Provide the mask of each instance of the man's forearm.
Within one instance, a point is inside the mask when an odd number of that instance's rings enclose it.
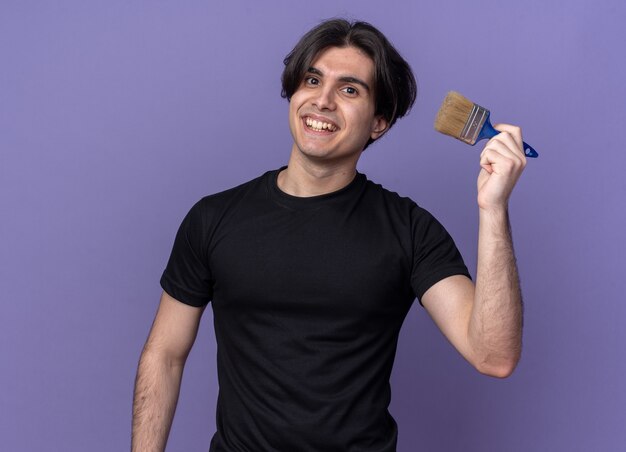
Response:
[[[184,364],[170,363],[153,353],[144,350],[140,360],[135,385],[133,408],[132,431],[132,439],[131,448],[132,452],[157,451],[164,451],[167,441],[177,403]]]
[[[476,367],[483,372],[495,376],[506,377],[513,371],[519,359],[521,351],[523,308],[519,280],[513,247],[507,210],[485,211],[480,209],[478,256],[475,297],[470,320],[468,333],[470,342],[475,354]]]

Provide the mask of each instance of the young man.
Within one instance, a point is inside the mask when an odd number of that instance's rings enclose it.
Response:
[[[133,451],[164,450],[175,409],[185,360],[192,346],[203,310],[210,301],[214,312],[219,384],[217,427],[210,451],[395,451],[397,428],[387,409],[390,401],[389,381],[400,327],[413,300],[417,297],[452,344],[479,372],[498,377],[508,376],[515,367],[521,352],[522,305],[507,216],[508,198],[525,165],[520,128],[497,125],[502,133],[488,142],[479,159],[482,168],[478,178],[479,250],[476,285],[472,283],[458,250],[441,224],[413,202],[367,180],[355,167],[362,152],[410,109],[415,97],[415,82],[410,68],[381,33],[369,24],[330,20],[308,32],[284,61],[283,96],[289,99],[289,124],[294,141],[288,165],[230,190],[201,199],[183,220],[161,283],[164,290],[156,317],[140,361],[136,383],[133,417]]]

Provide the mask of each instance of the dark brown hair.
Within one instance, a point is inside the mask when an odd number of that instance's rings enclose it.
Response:
[[[369,23],[358,21],[351,23],[343,19],[332,19],[323,22],[304,35],[284,60],[285,67],[282,74],[282,89],[281,96],[290,100],[301,84],[305,74],[316,57],[324,50],[330,47],[345,47],[352,46],[358,48],[371,58],[374,64],[375,115],[381,115],[388,123],[387,131],[398,119],[408,113],[415,100],[417,91],[416,82],[409,64],[404,60],[393,46],[381,32]],[[370,139],[365,147],[374,141]]]

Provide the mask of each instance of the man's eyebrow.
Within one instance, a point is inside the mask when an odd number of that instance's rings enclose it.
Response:
[[[341,76],[338,81],[357,84],[361,86],[370,92],[371,90],[368,84],[364,81],[358,78],[351,76]],[[317,75],[323,77],[323,72],[318,69],[314,67],[309,67],[306,73]]]
[[[321,71],[314,67],[309,67],[306,72],[309,73],[321,76],[323,76],[323,74]]]

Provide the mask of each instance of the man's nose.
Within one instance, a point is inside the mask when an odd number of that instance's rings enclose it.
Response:
[[[317,96],[314,100],[314,104],[318,109],[323,110],[334,110],[336,106],[335,103],[335,94],[333,88],[328,86],[325,86],[320,88],[317,92]]]

